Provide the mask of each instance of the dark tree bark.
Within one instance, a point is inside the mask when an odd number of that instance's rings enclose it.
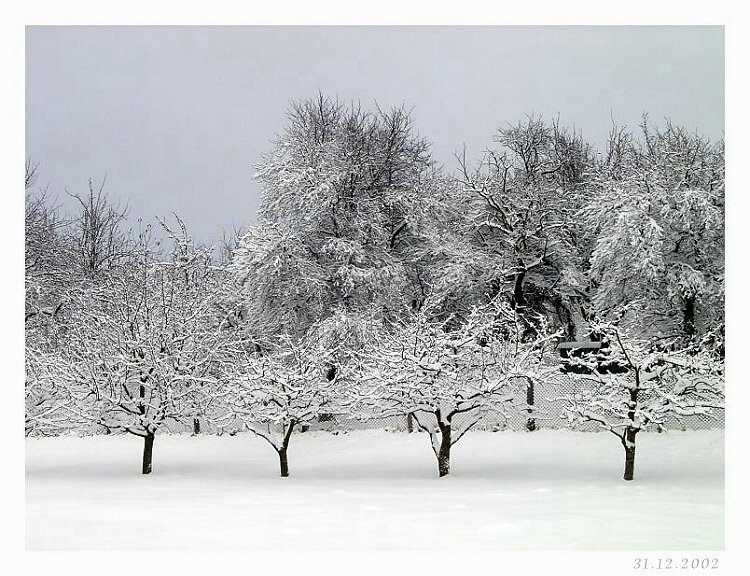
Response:
[[[288,456],[288,448],[292,432],[296,423],[292,420],[288,426],[287,430],[285,431],[281,446],[282,447],[277,448],[277,452],[279,457],[280,467],[280,477],[289,477]]]
[[[414,428],[413,425],[413,417],[412,413],[408,413],[410,414],[407,414],[407,431],[408,433],[412,433]]]
[[[622,438],[625,451],[625,461],[624,480],[630,481],[633,480],[634,474],[636,443],[636,436],[638,429],[635,425],[635,413],[637,405],[640,380],[640,373],[636,369],[636,387],[630,390],[630,404],[628,412],[628,418],[632,424],[628,426]]]
[[[687,336],[691,338],[695,335],[696,331],[695,320],[695,310],[696,298],[693,296],[689,296],[685,298],[685,306],[683,312],[683,328]]]
[[[148,431],[148,429],[144,438],[144,446],[142,464],[142,474],[150,474],[152,470],[152,460],[154,437],[154,432]],[[146,408],[145,401],[146,391],[145,384],[142,383],[139,387],[139,397],[141,401],[138,406],[138,411],[142,416],[146,416]],[[141,376],[141,381],[144,382],[149,378],[151,371],[146,374]]]
[[[637,431],[629,428],[626,432],[624,445],[625,451],[625,459],[624,480],[630,481],[634,479],[634,475],[636,448],[635,440]]]
[[[288,477],[289,475],[287,448],[283,447],[278,450],[279,459],[280,463],[280,477]]]
[[[438,418],[438,423],[441,434],[441,440],[439,449],[437,454],[439,477],[444,477],[450,473],[450,460],[451,438],[451,426],[450,422],[446,424],[442,423]]]
[[[517,274],[515,278],[513,291],[513,295],[511,299],[511,306],[514,308],[526,305],[523,289],[523,284],[526,273],[526,269]]]
[[[576,340],[576,328],[573,316],[569,308],[569,304],[571,306],[574,304],[567,302],[561,298],[554,298],[553,303],[555,307],[556,314],[561,326],[565,329],[565,333],[564,337],[568,340]]]
[[[152,471],[152,463],[153,447],[155,435],[152,433],[148,433],[144,438],[144,445],[142,467],[142,474],[150,474]]]
[[[201,430],[200,421],[197,417],[193,419],[193,435],[196,435],[200,434]]]

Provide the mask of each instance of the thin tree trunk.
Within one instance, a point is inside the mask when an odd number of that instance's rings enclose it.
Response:
[[[636,436],[638,429],[635,425],[635,417],[638,400],[638,395],[640,388],[640,370],[636,369],[635,373],[636,387],[630,390],[630,401],[628,413],[628,417],[632,425],[627,427],[623,440],[623,445],[625,449],[625,464],[624,479],[628,481],[633,480],[634,474],[636,443]]]
[[[289,475],[288,461],[287,452],[287,447],[283,447],[278,450],[279,459],[280,463],[280,477],[288,477]]]
[[[511,299],[511,304],[512,308],[525,305],[525,301],[523,289],[523,284],[526,272],[524,269],[523,271],[517,274],[514,281],[513,295]]]
[[[450,460],[451,438],[451,423],[446,424],[439,422],[439,426],[441,433],[441,441],[439,450],[437,455],[438,465],[439,477],[444,477],[450,473]]]
[[[626,433],[625,454],[625,459],[624,480],[629,481],[633,480],[634,475],[636,448],[635,440],[636,436],[636,431],[628,429]]]
[[[296,423],[292,420],[289,424],[284,434],[281,446],[277,449],[280,465],[280,477],[289,477],[288,458],[288,448],[292,432]]]
[[[199,418],[195,417],[193,420],[193,435],[197,435],[200,434],[201,430],[200,422]]]
[[[414,428],[413,425],[413,417],[412,413],[408,413],[407,416],[407,431],[408,433],[412,433]]]
[[[574,341],[577,340],[577,332],[576,323],[574,319],[574,312],[571,310],[576,306],[572,296],[566,299],[561,298],[553,301],[557,317],[561,325],[565,327],[565,331],[564,338]]]
[[[153,447],[155,435],[152,433],[148,433],[144,438],[144,445],[142,467],[142,474],[150,474],[152,471],[152,461]]]
[[[685,298],[685,307],[683,311],[683,328],[687,336],[692,338],[696,334],[695,317],[695,296],[690,296]]]

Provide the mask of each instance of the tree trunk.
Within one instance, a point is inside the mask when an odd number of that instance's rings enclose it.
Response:
[[[561,326],[565,327],[565,332],[563,337],[567,340],[573,341],[577,340],[577,327],[572,310],[575,306],[575,301],[572,297],[566,298],[554,299],[553,302],[556,314]]]
[[[526,302],[525,301],[523,290],[523,284],[526,272],[526,270],[523,270],[516,275],[514,282],[513,294],[511,300],[511,305],[514,309],[520,306],[524,306]]]
[[[292,420],[289,424],[287,429],[285,430],[281,446],[276,450],[279,456],[280,468],[280,477],[289,477],[288,458],[288,447],[293,430],[296,423]]]
[[[412,413],[408,413],[407,416],[407,432],[412,434],[413,430],[413,417]]]
[[[439,427],[441,432],[441,441],[439,450],[437,456],[438,463],[439,477],[443,477],[449,474],[450,470],[451,429],[451,423],[446,424],[439,423]]]
[[[155,435],[152,433],[148,433],[144,438],[144,445],[142,467],[142,474],[150,474],[152,470],[152,462],[153,446]]]
[[[623,443],[625,451],[625,459],[624,480],[629,481],[633,480],[634,476],[635,459],[636,451],[636,438],[637,430],[632,428],[628,428],[625,433],[625,438]]]
[[[631,448],[626,448],[625,451],[626,454],[625,459],[625,469],[623,478],[627,481],[632,481],[634,476],[635,454],[635,447]]]
[[[694,296],[685,297],[685,307],[683,311],[683,328],[687,336],[691,338],[695,336],[696,331],[695,322],[695,302],[696,300]]]
[[[193,419],[193,435],[196,435],[200,434],[201,430],[200,421],[197,417]]]
[[[630,390],[630,401],[628,413],[628,418],[634,424],[627,427],[623,441],[623,445],[625,449],[625,469],[623,478],[627,481],[633,480],[634,472],[636,445],[636,435],[639,429],[635,427],[635,416],[638,399],[638,395],[640,388],[640,370],[636,369],[635,375],[636,381],[636,387]]]
[[[283,447],[278,450],[279,459],[280,463],[280,477],[288,477],[289,475],[288,463],[287,452],[287,447]]]
[[[636,451],[635,445],[632,445],[632,447],[625,447],[625,461],[624,480],[629,481],[633,480],[634,476],[635,457]]]

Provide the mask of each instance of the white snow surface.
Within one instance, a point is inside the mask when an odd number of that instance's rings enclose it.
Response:
[[[154,450],[154,472],[149,476],[140,475],[141,440],[131,436],[112,436],[30,439],[26,440],[26,544],[28,549],[139,550],[153,549],[174,550],[426,550],[721,550],[724,546],[724,432],[716,430],[639,434],[634,482],[622,481],[623,449],[613,434],[544,430],[533,432],[470,432],[453,448],[451,475],[439,480],[435,459],[425,435],[369,430],[336,435],[325,432],[294,433],[289,450],[290,478],[279,478],[277,455],[266,443],[248,433],[231,436],[157,435]]]

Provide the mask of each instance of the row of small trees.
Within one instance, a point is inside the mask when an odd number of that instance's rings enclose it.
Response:
[[[540,333],[533,339],[522,339],[518,316],[509,306],[496,303],[474,311],[458,329],[450,329],[421,312],[395,327],[382,328],[367,346],[347,353],[326,343],[325,336],[298,342],[287,335],[265,345],[263,354],[233,329],[213,323],[209,300],[202,295],[189,309],[170,308],[174,293],[161,284],[164,264],[152,271],[158,279],[144,281],[147,290],[125,297],[131,307],[124,315],[120,304],[108,317],[103,310],[119,300],[111,291],[96,313],[87,307],[86,326],[68,337],[71,345],[64,353],[44,358],[31,349],[27,359],[29,369],[42,370],[29,377],[42,410],[27,412],[27,420],[41,433],[51,424],[55,431],[93,429],[124,432],[144,438],[143,473],[151,472],[154,437],[165,425],[192,426],[197,418],[217,428],[234,427],[238,424],[267,441],[279,455],[281,476],[288,476],[288,449],[293,430],[312,425],[333,414],[366,419],[409,414],[429,437],[441,477],[449,473],[451,447],[489,412],[508,417],[513,410],[533,414],[534,406],[518,401],[529,384],[544,382],[548,391],[558,380],[561,366],[544,357],[555,334]],[[721,365],[707,352],[658,348],[636,340],[612,325],[596,327],[611,345],[607,351],[575,358],[566,363],[569,368],[584,368],[575,392],[559,387],[571,422],[595,422],[619,437],[626,454],[625,479],[633,479],[636,433],[649,427],[660,429],[676,416],[704,414],[722,406],[723,394]]]
[[[287,130],[256,168],[264,192],[257,221],[219,256],[193,242],[181,221],[158,223],[170,246],[152,240],[149,228],[128,235],[122,231],[125,213],[91,183],[88,196],[77,196],[80,214],[71,220],[60,218],[34,189],[35,165],[27,164],[26,261],[26,432],[30,435],[78,430],[124,432],[144,438],[143,473],[150,473],[154,437],[166,424],[232,426],[237,422],[268,441],[279,454],[281,475],[288,475],[288,446],[294,429],[338,412],[362,419],[409,413],[430,438],[441,476],[449,473],[451,447],[488,411],[534,410],[528,403],[518,404],[519,392],[535,382],[553,383],[562,368],[574,374],[580,385],[564,397],[571,422],[592,421],[617,435],[626,453],[625,479],[633,478],[636,434],[645,427],[663,427],[669,416],[709,412],[723,401],[723,148],[669,124],[661,132],[643,122],[640,139],[615,127],[605,154],[596,154],[580,135],[536,118],[499,130],[497,144],[471,169],[460,155],[458,175],[447,174],[430,159],[428,144],[416,135],[405,109],[369,112],[322,97],[292,105]],[[594,352],[576,351],[561,365],[553,346],[559,339],[599,343]]]

